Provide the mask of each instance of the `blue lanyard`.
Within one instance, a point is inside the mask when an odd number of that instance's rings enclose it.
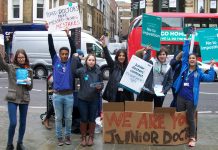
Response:
[[[188,81],[189,77],[189,76],[193,71],[188,70],[185,80]]]

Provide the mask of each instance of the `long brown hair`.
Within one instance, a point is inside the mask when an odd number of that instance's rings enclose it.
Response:
[[[85,60],[85,65],[88,66],[87,64],[87,60],[88,60],[90,56],[93,56],[95,60],[95,66],[96,64],[96,58],[95,54],[91,53],[89,54],[88,55]]]
[[[13,62],[15,65],[20,66],[19,62],[17,60],[18,56],[20,53],[24,55],[25,57],[25,62],[24,66],[26,67],[30,67],[29,60],[26,53],[24,49],[18,49],[15,54],[15,56]]]

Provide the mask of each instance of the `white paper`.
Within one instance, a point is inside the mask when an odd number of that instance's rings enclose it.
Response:
[[[166,96],[164,95],[162,89],[163,91],[163,86],[161,85],[155,85],[154,87],[154,91],[156,96]]]
[[[145,7],[145,0],[141,0],[140,3],[140,9],[146,8]]]
[[[120,82],[120,85],[127,89],[128,90],[132,91],[138,94],[140,93],[149,74],[152,68],[152,65],[144,60],[139,58],[134,55],[133,55],[124,73]]]
[[[169,0],[169,7],[171,8],[175,8],[176,6],[176,0]]]
[[[52,9],[49,9],[46,13],[46,18],[49,28],[48,30],[52,32],[53,31],[69,29],[81,27],[81,23],[79,11],[78,7],[78,3],[72,3],[72,6],[67,5],[59,6],[61,7],[56,7]]]

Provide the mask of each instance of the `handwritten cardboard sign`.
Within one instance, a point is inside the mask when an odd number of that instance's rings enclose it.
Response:
[[[49,31],[53,31],[69,29],[81,27],[81,23],[79,11],[78,7],[78,3],[72,3],[72,5],[71,6],[67,5],[65,5],[51,9],[49,9],[46,13],[46,19],[48,23],[49,27]]]
[[[140,93],[143,86],[151,70],[152,66],[151,64],[139,58],[134,55],[133,55],[124,73],[120,82],[120,86],[121,86],[137,94],[139,94]]]
[[[111,108],[112,111],[105,110],[103,105],[103,116],[104,114],[103,120],[104,124],[103,129],[104,142],[107,143],[130,144],[136,144],[159,145],[175,145],[187,143],[189,139],[188,132],[188,125],[186,119],[186,112],[177,112],[167,109],[167,111],[163,111],[159,109],[158,111],[154,112],[137,112],[137,106],[135,109],[136,111],[129,111],[125,107],[125,111],[115,111]],[[110,104],[105,105],[111,105]]]

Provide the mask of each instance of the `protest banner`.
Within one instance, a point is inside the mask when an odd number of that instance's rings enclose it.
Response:
[[[218,28],[209,28],[205,29],[199,30],[197,32],[199,39],[200,48],[201,54],[202,62],[207,63],[209,63],[213,58],[217,63],[218,59],[218,50],[217,52],[218,48]]]
[[[184,144],[188,142],[189,138],[188,134],[189,134],[188,126],[186,118],[186,112],[176,112],[174,108],[159,108],[152,111],[151,106],[147,104],[152,102],[141,102],[125,101],[125,108],[123,103],[115,103],[117,104],[105,103],[103,105],[103,137],[104,143],[132,144],[160,145],[173,145]],[[197,114],[194,121],[197,122]],[[116,107],[114,110],[114,105]]]
[[[142,20],[142,46],[147,46],[151,45],[153,50],[159,51],[160,49],[160,44],[161,32],[162,18],[160,17],[144,14],[143,13]]]
[[[72,5],[65,5],[51,9],[49,9],[46,13],[46,19],[49,27],[49,31],[55,31],[69,29],[81,27],[81,23],[79,11],[78,7],[78,3],[72,3]]]
[[[137,94],[139,94],[141,91],[148,76],[151,70],[152,66],[153,65],[147,62],[142,59],[138,58],[137,56],[133,55],[123,75],[119,84],[119,86],[123,87],[124,88]]]

